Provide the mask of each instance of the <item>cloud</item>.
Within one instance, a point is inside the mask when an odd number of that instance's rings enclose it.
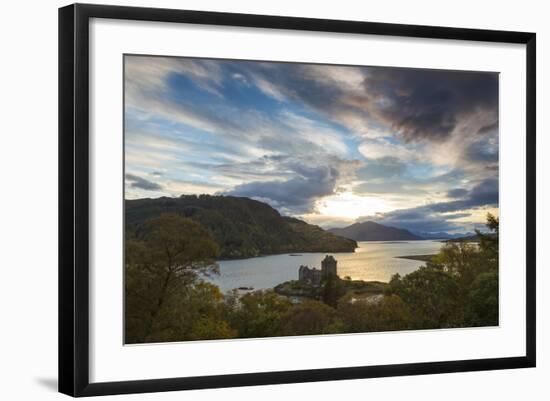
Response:
[[[469,192],[467,189],[461,188],[458,188],[450,190],[447,192],[447,196],[450,198],[462,198],[466,196]]]
[[[321,149],[326,152],[343,155],[348,149],[342,140],[342,130],[328,124],[317,116],[295,110],[287,104],[269,104],[269,110],[258,109],[258,100],[254,91],[262,92],[267,96],[281,101],[287,98],[272,82],[271,77],[256,72],[271,69],[262,63],[219,60],[207,60],[173,59],[139,57],[126,59],[126,114],[132,116],[132,121],[140,126],[152,120],[163,120],[172,125],[181,125],[184,133],[188,127],[214,135],[217,139],[212,146],[228,146],[228,154],[237,152],[250,157],[257,157],[262,154],[280,152],[296,153],[302,151],[306,153],[311,151],[312,147]],[[193,82],[195,86],[178,87],[178,81],[172,77],[182,77]],[[222,96],[205,96],[204,91],[219,91]],[[239,90],[231,87],[238,82]],[[160,140],[153,130],[156,142]],[[223,97],[231,97],[230,102]],[[270,68],[276,72],[279,68]],[[212,77],[208,79],[211,71]]]
[[[447,169],[420,162],[406,162],[394,157],[385,157],[380,159],[368,160],[357,171],[357,178],[352,190],[356,194],[362,196],[382,195],[387,199],[392,199],[395,206],[402,206],[419,203],[433,202],[447,200],[444,196],[450,188],[462,186],[466,175],[461,169]]]
[[[285,94],[275,85],[265,78],[259,75],[255,74],[251,74],[254,82],[257,87],[265,94],[272,97],[278,101],[284,101],[286,98]]]
[[[482,135],[493,132],[497,130],[498,130],[499,124],[498,120],[497,120],[492,123],[485,125],[481,127],[480,128],[477,133],[481,135]]]
[[[494,179],[487,179],[477,184],[465,194],[462,199],[444,202],[438,202],[417,207],[416,210],[439,213],[444,213],[467,210],[472,208],[476,208],[484,206],[498,206],[499,199],[498,184],[498,180]]]
[[[485,165],[489,165],[493,164],[498,163],[499,158],[498,149],[498,144],[490,138],[486,139],[477,140],[471,143],[465,148],[464,153],[464,157],[467,162],[472,163],[479,163]]]
[[[340,185],[347,183],[351,180],[359,164],[355,161],[346,161],[328,157],[324,160],[316,161],[305,161],[282,157],[278,159],[277,166],[289,177],[286,179],[254,181],[238,185],[226,193],[230,195],[249,197],[263,201],[282,211],[286,214],[297,215],[312,212],[318,199],[337,193]],[[271,162],[274,159],[265,158]]]
[[[242,63],[238,66],[249,75],[262,92],[279,101],[287,100],[301,103],[332,120],[367,137],[384,127],[398,133],[407,141],[425,140],[438,142],[448,139],[453,133],[466,129],[469,135],[489,133],[498,128],[498,73],[376,67],[330,66],[284,63]],[[461,125],[468,119],[467,127]]]
[[[406,146],[396,143],[384,138],[371,139],[367,138],[358,147],[359,152],[365,157],[369,159],[376,159],[392,157],[404,161],[410,161],[416,159],[419,154],[412,146]]]
[[[449,212],[484,206],[493,206],[498,205],[499,200],[498,181],[497,179],[488,179],[479,183],[472,188],[463,199],[446,202],[442,202],[424,206],[423,207],[436,212]]]
[[[310,211],[316,199],[329,195],[334,193],[338,175],[336,170],[328,168],[326,169],[319,169],[311,176],[301,177],[297,177],[284,181],[270,181],[252,182],[240,185],[228,193],[232,195],[251,197],[257,199],[262,199],[278,208],[290,209],[295,212],[302,213]]]
[[[284,213],[315,215],[317,201],[345,190],[359,196],[383,197],[392,207],[403,209],[376,216],[382,219],[430,228],[458,226],[472,209],[498,204],[498,74],[484,73],[375,67],[364,67],[161,57],[125,57],[125,113],[127,170],[140,175],[126,177],[128,190],[132,196],[143,196],[142,190],[169,193],[200,191],[253,197],[269,203]],[[153,177],[155,183],[142,177]]]
[[[277,63],[250,63],[242,62],[237,65],[244,75],[251,76],[259,90],[267,96],[283,104],[295,104],[308,109],[330,122],[341,126],[348,130],[348,136],[361,139],[354,146],[365,158],[372,160],[377,158],[392,157],[411,163],[418,161],[462,169],[475,179],[489,178],[494,173],[488,170],[498,159],[498,73],[377,67],[365,67]]]
[[[420,211],[404,211],[403,210],[389,213],[381,218],[375,218],[374,220],[382,224],[403,228],[416,232],[424,232],[428,233],[443,232],[450,232],[455,231],[460,228],[460,226],[449,220],[436,215]]]
[[[448,192],[462,198],[456,200],[444,202],[437,202],[412,208],[401,209],[375,215],[363,217],[357,220],[362,221],[373,220],[380,223],[407,229],[418,232],[429,232],[452,231],[462,228],[462,225],[452,221],[470,216],[469,210],[479,208],[498,207],[498,180],[494,179],[489,179],[478,183],[469,190],[457,189]]]
[[[460,213],[455,213],[445,214],[444,217],[448,220],[454,220],[461,219],[472,216],[472,213],[467,212],[464,212]]]
[[[246,86],[250,86],[250,84],[245,76],[239,73],[234,73],[231,75],[233,79]]]
[[[458,126],[460,120],[468,116],[482,111],[488,114],[492,120],[489,125],[485,123],[473,132],[477,133],[486,131],[488,126],[493,126],[497,118],[498,108],[498,75],[494,73],[463,72],[440,70],[380,68],[365,80],[365,90],[369,94],[371,107],[375,113],[401,134],[407,140],[412,141],[422,139],[440,141],[449,137]]]
[[[126,100],[130,102],[139,100],[140,93],[146,92],[153,93],[164,90],[169,88],[168,78],[179,75],[184,76],[192,80],[196,85],[213,94],[221,95],[219,90],[223,76],[219,64],[215,60],[168,57],[136,56],[125,56],[124,65],[125,92]]]
[[[397,177],[403,177],[406,173],[407,169],[407,165],[398,158],[391,156],[385,156],[387,157],[382,157],[375,160],[371,160],[365,163],[365,165],[358,170],[358,175],[362,180],[377,179],[385,179]]]
[[[216,134],[225,139],[240,141],[243,145],[268,146],[289,146],[285,132],[294,131],[293,141],[312,142],[320,146],[342,150],[342,132],[331,132],[312,125],[313,119],[305,123],[296,113],[271,111],[267,113],[236,105],[233,96],[225,94],[232,82],[245,83],[252,92],[252,86],[284,107],[295,105],[307,108],[325,118],[350,130],[350,135],[360,135],[365,139],[358,149],[368,158],[395,156],[402,158],[414,157],[414,150],[395,141],[398,137],[409,142],[424,141],[439,143],[455,136],[460,139],[453,142],[452,154],[459,155],[462,147],[470,143],[467,136],[493,134],[498,125],[498,74],[488,73],[462,72],[456,71],[322,65],[150,57],[129,57],[126,62],[126,87],[127,105]],[[171,94],[170,79],[174,76],[184,76],[206,91],[221,93],[220,99],[211,98],[206,104],[197,100],[197,95],[186,90],[187,96]],[[434,154],[433,149],[425,149],[423,156],[429,158]],[[394,136],[392,143],[384,139],[380,135]],[[230,96],[233,100],[228,103],[224,96]],[[444,158],[443,162],[450,161],[454,158]],[[323,137],[324,142],[314,140]],[[303,129],[309,123],[309,129]]]
[[[138,176],[131,174],[126,174],[125,178],[130,183],[130,187],[150,191],[157,191],[162,190],[162,186],[158,184]]]

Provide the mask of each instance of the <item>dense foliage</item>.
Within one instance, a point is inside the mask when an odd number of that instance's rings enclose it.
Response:
[[[141,224],[139,234],[126,240],[126,269],[125,330],[127,343],[155,342],[209,339],[362,332],[438,328],[486,326],[498,325],[498,219],[489,215],[487,224],[492,234],[477,233],[480,243],[452,242],[444,244],[439,254],[418,270],[403,277],[395,275],[388,284],[375,282],[369,283],[347,279],[331,278],[324,281],[322,287],[314,290],[298,282],[289,282],[275,288],[280,293],[300,294],[298,303],[294,296],[282,296],[273,290],[255,291],[240,296],[236,291],[223,295],[217,287],[204,281],[202,275],[216,273],[215,259],[219,254],[219,248],[212,233],[194,220],[175,214],[161,214]]]
[[[231,337],[235,333],[223,318],[223,311],[219,306],[223,301],[223,297],[218,288],[200,279],[200,274],[216,273],[216,267],[212,261],[218,254],[218,247],[208,232],[197,223],[177,215],[164,215],[147,221],[145,234],[141,240],[126,240],[125,303],[125,337],[127,343],[175,341],[182,339],[221,338]]]
[[[389,293],[398,295],[411,307],[412,317],[410,323],[411,328],[469,327],[478,326],[491,326],[498,325],[498,274],[499,240],[498,235],[499,219],[489,214],[487,220],[487,227],[492,231],[488,235],[477,231],[478,243],[458,242],[449,242],[444,245],[437,256],[420,269],[403,277],[395,275],[390,282]]]
[[[169,198],[126,200],[126,237],[141,239],[145,229],[144,225],[147,220],[168,213],[181,215],[199,223],[211,233],[220,249],[220,257],[224,259],[252,257],[271,254],[301,252],[353,252],[358,245],[355,241],[343,238],[323,230],[319,227],[294,218],[281,216],[276,210],[264,203],[247,198],[229,196],[191,195],[183,195],[178,198]]]

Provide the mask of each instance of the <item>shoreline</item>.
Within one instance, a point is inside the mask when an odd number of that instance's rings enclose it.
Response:
[[[245,257],[227,258],[220,258],[215,261],[218,262],[225,261],[246,260],[256,258],[260,258],[272,256],[286,255],[291,256],[301,256],[305,254],[329,254],[352,253],[356,253],[356,250],[360,247],[356,247],[351,251],[300,251],[285,252],[265,254],[261,254],[254,256]],[[379,240],[357,241],[358,242],[370,243],[389,244],[398,244],[414,242],[420,242],[424,241],[429,242],[444,242],[445,240],[422,239],[420,240],[409,240],[395,241],[391,240],[387,241],[383,240]],[[395,256],[394,258],[408,259],[426,261],[422,259],[415,259],[416,257],[423,256],[436,256],[435,255],[417,255]]]
[[[436,256],[436,254],[432,254],[430,255],[412,255],[396,256],[393,258],[405,259],[419,261],[428,262],[432,262],[434,257]]]

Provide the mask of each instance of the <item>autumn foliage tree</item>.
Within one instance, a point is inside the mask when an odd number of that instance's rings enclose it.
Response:
[[[221,315],[220,306],[223,302],[223,298],[217,287],[200,280],[200,274],[208,274],[216,271],[214,260],[218,254],[218,248],[211,236],[200,224],[181,216],[165,214],[150,220],[144,226],[140,237],[126,240],[126,266],[125,285],[126,289],[125,308],[126,342],[132,343],[138,342],[175,341],[187,338],[201,337],[208,327],[209,337],[222,337],[231,336],[232,331],[226,323],[219,319]]]
[[[228,315],[231,324],[238,332],[240,337],[267,337],[281,334],[281,318],[292,306],[291,302],[285,297],[282,297],[270,290],[261,290],[246,294],[239,298],[235,294],[228,301],[232,306]]]
[[[451,242],[444,245],[434,259],[425,266],[403,277],[395,275],[390,282],[390,292],[399,296],[410,306],[412,314],[411,328],[469,327],[476,326],[493,326],[498,324],[498,291],[499,219],[488,213],[487,220],[488,233],[477,232],[478,244],[463,242]]]
[[[343,327],[336,310],[325,303],[313,300],[307,300],[289,309],[281,318],[282,335],[301,335],[324,334],[333,334],[342,332]]]
[[[401,330],[409,328],[411,314],[409,306],[397,295],[387,295],[369,302],[364,300],[354,302],[348,297],[344,297],[340,302],[338,306],[338,313],[343,323],[343,332],[365,332]]]

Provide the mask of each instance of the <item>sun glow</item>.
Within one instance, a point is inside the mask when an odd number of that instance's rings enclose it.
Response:
[[[317,208],[318,212],[322,215],[348,219],[354,219],[358,217],[374,215],[374,214],[388,211],[392,208],[382,199],[368,196],[359,196],[349,192],[345,192],[326,198],[318,202]]]

